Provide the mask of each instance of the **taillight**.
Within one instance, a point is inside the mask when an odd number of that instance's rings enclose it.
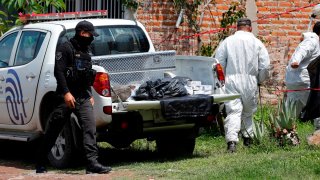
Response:
[[[215,119],[216,117],[213,115],[208,115],[206,120],[208,121],[206,122],[212,123]]]
[[[128,122],[126,121],[122,121],[121,124],[121,129],[127,129],[128,127]]]
[[[225,78],[223,69],[221,65],[222,64],[217,63],[219,64],[216,64],[216,67],[217,77],[221,84],[224,84],[225,82]]]
[[[110,83],[108,74],[103,72],[97,72],[93,86],[93,87],[98,94],[106,97],[111,97],[110,87]]]
[[[103,109],[103,111],[105,114],[112,115],[112,106],[104,106]]]

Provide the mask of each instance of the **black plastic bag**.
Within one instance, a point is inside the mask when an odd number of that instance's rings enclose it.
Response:
[[[136,94],[133,98],[136,100],[156,100],[165,98],[176,97],[186,96],[188,93],[185,87],[184,86],[186,81],[184,82],[185,78],[177,77],[173,78],[170,78],[158,79],[154,81],[148,81],[144,83],[140,86],[136,92]]]

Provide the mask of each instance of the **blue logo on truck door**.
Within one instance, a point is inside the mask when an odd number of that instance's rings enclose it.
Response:
[[[9,116],[13,124],[17,124],[21,125],[25,124],[25,120],[27,117],[23,100],[23,95],[20,80],[15,70],[9,69],[7,74],[8,76],[6,80],[6,87],[5,91],[6,95],[6,103]]]

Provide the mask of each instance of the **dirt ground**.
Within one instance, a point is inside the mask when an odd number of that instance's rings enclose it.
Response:
[[[0,167],[0,180],[51,180],[55,179],[60,180],[88,180],[86,179],[95,180],[102,180],[118,178],[123,177],[130,178],[130,177],[134,178],[134,173],[130,172],[129,170],[113,171],[112,171],[108,174],[85,174],[85,171],[74,171],[70,172],[66,171],[67,172],[59,171],[49,171],[48,173],[42,174],[36,174],[34,170],[34,169],[27,167],[19,167],[19,165],[13,164],[1,164]]]
[[[0,141],[0,180],[56,180],[84,180],[91,179],[89,180],[124,179],[143,179],[150,180],[154,178],[150,177],[142,177],[134,171],[129,169],[123,169],[123,164],[130,164],[135,162],[144,161],[157,160],[156,154],[148,150],[142,151],[123,150],[105,149],[99,149],[99,160],[102,164],[107,165],[112,167],[113,169],[110,173],[106,174],[85,174],[85,166],[83,165],[70,169],[66,169],[60,170],[52,167],[48,164],[48,173],[40,174],[35,174],[35,163],[36,151],[33,144],[26,144],[19,142],[6,142]]]

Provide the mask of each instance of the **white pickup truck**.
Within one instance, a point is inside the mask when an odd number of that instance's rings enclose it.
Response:
[[[93,68],[98,71],[93,88],[95,103],[94,107],[96,116],[97,134],[97,140],[107,142],[117,148],[124,148],[129,146],[134,140],[146,138],[150,140],[156,140],[157,148],[161,152],[193,153],[195,142],[200,127],[210,124],[219,110],[219,106],[225,101],[239,97],[239,95],[215,94],[215,90],[219,89],[214,70],[217,62],[213,58],[199,57],[176,56],[174,51],[155,52],[155,49],[143,25],[136,21],[113,19],[86,19],[93,23],[100,36],[94,39],[92,50],[92,58],[95,64]],[[42,133],[45,128],[46,123],[56,103],[56,80],[54,76],[55,52],[58,45],[74,35],[74,29],[79,20],[65,20],[30,23],[10,30],[3,35],[0,40],[0,139],[7,140],[24,141],[28,142],[37,139]],[[186,76],[196,81],[200,81],[204,84],[211,85],[212,89],[211,95],[214,100],[213,116],[200,118],[166,119],[161,114],[160,100],[150,101],[146,100],[140,101],[129,100],[124,102],[112,103],[110,86],[118,84],[127,85],[131,83],[140,83],[158,78],[163,78],[164,74]],[[79,146],[79,128],[76,115],[72,115],[69,122],[61,133],[48,157],[51,164],[57,167],[68,167],[77,154]],[[49,14],[40,18],[50,19],[55,14]]]

